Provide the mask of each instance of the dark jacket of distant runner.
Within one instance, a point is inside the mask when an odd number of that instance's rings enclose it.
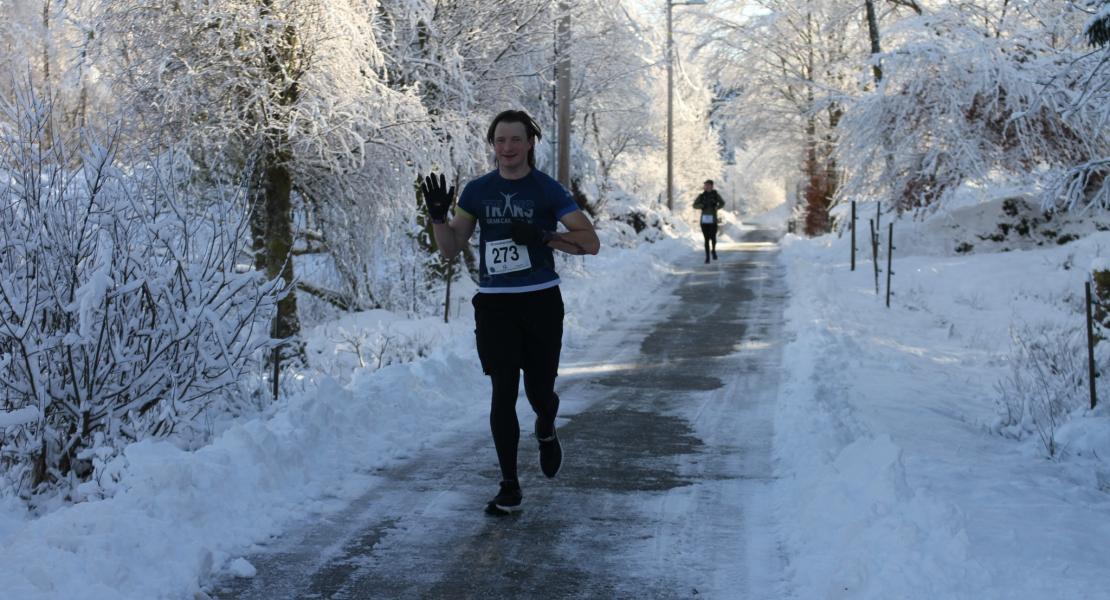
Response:
[[[717,211],[725,206],[725,202],[716,190],[711,190],[700,193],[694,202],[693,207],[702,211],[702,215],[712,215],[712,224],[718,224]]]

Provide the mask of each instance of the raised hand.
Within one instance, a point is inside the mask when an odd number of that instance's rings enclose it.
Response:
[[[438,178],[433,174],[427,175],[421,185],[422,195],[430,218],[433,223],[445,223],[448,212],[454,200],[455,190],[454,186],[447,188],[444,174],[440,173]]]

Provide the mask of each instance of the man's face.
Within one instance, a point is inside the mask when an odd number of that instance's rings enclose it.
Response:
[[[714,186],[712,183],[704,183],[703,185],[703,189],[705,192],[712,191]]]
[[[533,145],[532,141],[528,138],[526,129],[523,123],[515,122],[500,122],[495,126],[493,145],[498,164],[501,168],[515,169],[527,164],[527,156]]]

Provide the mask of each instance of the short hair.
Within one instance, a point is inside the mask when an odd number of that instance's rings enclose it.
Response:
[[[488,128],[487,135],[487,142],[492,146],[494,142],[495,129],[498,124],[503,122],[523,124],[526,131],[527,136],[530,140],[541,139],[542,135],[539,127],[531,116],[522,110],[505,110],[495,116]],[[530,167],[535,167],[535,150],[534,146],[529,150],[527,158]]]
[[[714,185],[714,181],[712,179],[708,179],[704,181],[704,184]]]

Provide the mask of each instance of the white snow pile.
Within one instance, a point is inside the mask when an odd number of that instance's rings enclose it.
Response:
[[[850,270],[849,235],[808,240],[789,235],[783,247],[792,296],[787,311],[786,375],[775,420],[780,526],[789,565],[788,581],[798,598],[1105,598],[1110,566],[1106,551],[1110,533],[1110,418],[1105,403],[1092,412],[1087,404],[1084,287],[1089,267],[1110,252],[1110,233],[1092,233],[1074,242],[1014,245],[1009,252],[945,251],[953,230],[994,219],[1004,198],[919,221],[896,221],[892,307],[885,308],[886,224],[882,224],[881,294],[876,294],[873,264],[860,235],[856,272]],[[1020,367],[1025,386],[1014,389],[1015,364]],[[1068,344],[1044,344],[1045,340],[1079,340]],[[1100,393],[1110,403],[1110,388]]]
[[[104,499],[91,499],[31,518],[21,503],[8,498],[0,506],[0,597],[27,600],[42,598],[108,600],[194,597],[204,580],[219,572],[250,578],[255,570],[244,558],[253,545],[281,532],[287,524],[310,515],[338,510],[370,485],[372,470],[408,456],[463,425],[480,431],[488,413],[488,381],[481,373],[474,348],[472,314],[467,306],[473,286],[459,285],[450,325],[437,318],[408,319],[380,310],[353,315],[319,326],[309,334],[307,347],[320,371],[302,384],[305,391],[274,404],[263,416],[230,426],[209,445],[192,452],[163,441],[144,441],[129,446],[100,471],[114,475],[113,482],[96,482]],[[564,344],[568,349],[588,342],[590,335],[609,321],[652,302],[660,287],[673,280],[669,257],[694,251],[696,239],[686,237],[630,249],[607,247],[599,256],[559,258],[566,312]],[[9,422],[31,415],[8,415]]]
[[[1034,192],[1024,188],[1010,188],[999,186],[981,189],[969,182],[952,194],[948,206],[943,210],[899,221],[895,244],[898,256],[913,255],[952,255],[972,253],[1004,252],[1062,245],[1100,231],[1110,231],[1110,214],[1092,211],[1077,213],[1042,210]],[[876,204],[872,202],[857,202],[857,257],[870,257],[870,247],[867,242],[871,226],[876,217]],[[845,203],[832,210],[838,225],[838,237],[849,236],[850,208]],[[888,233],[889,214],[882,214],[879,220],[880,234],[885,237]]]

